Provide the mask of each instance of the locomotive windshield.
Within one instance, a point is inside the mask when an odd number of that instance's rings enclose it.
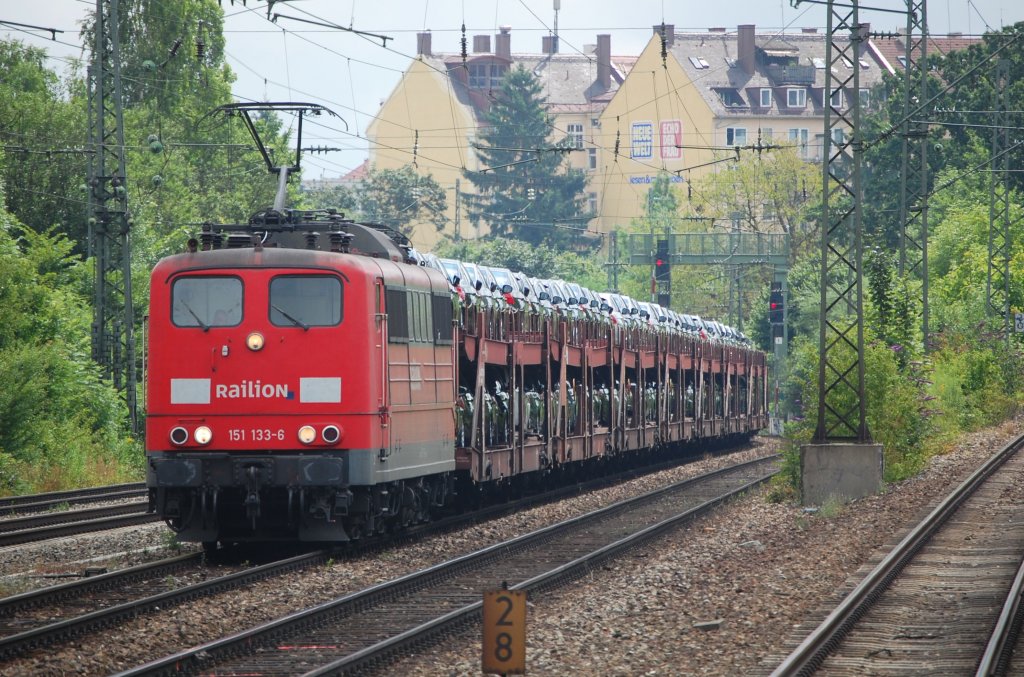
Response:
[[[342,287],[339,278],[324,275],[314,276],[277,276],[270,281],[270,319],[273,324],[280,326],[298,326],[304,329],[313,326],[329,326],[338,325],[342,318]]]
[[[174,281],[172,289],[172,322],[178,327],[199,327],[205,330],[211,327],[237,326],[242,321],[242,300],[243,288],[241,280],[235,277],[211,276],[203,277],[183,277]]]

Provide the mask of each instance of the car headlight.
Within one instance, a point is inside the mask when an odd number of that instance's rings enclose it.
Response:
[[[255,352],[261,350],[264,346],[265,339],[260,332],[251,332],[246,339],[246,344],[249,349]]]

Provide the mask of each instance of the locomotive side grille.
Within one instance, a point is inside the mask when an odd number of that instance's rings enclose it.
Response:
[[[389,288],[385,290],[386,310],[388,317],[388,339],[390,343],[409,343],[409,328],[408,313],[405,290]]]
[[[438,345],[451,345],[453,333],[452,331],[453,311],[451,297],[449,293],[439,294],[434,293],[432,298],[433,333],[434,339],[434,343]]]

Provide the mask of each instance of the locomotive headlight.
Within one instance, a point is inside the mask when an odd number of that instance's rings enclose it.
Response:
[[[264,336],[258,332],[253,332],[246,337],[246,344],[249,349],[253,351],[258,351],[262,349],[264,345]]]
[[[338,442],[341,436],[341,431],[336,425],[329,425],[324,427],[321,433],[321,436],[324,442],[328,444],[334,444]]]
[[[212,438],[212,430],[206,426],[199,426],[194,432],[193,438],[196,443],[202,445],[208,444]]]
[[[316,430],[312,426],[306,425],[300,428],[298,432],[298,438],[300,442],[307,445],[313,443],[316,438]]]
[[[178,446],[185,445],[188,441],[189,435],[185,428],[179,426],[172,429],[169,436],[172,443]]]

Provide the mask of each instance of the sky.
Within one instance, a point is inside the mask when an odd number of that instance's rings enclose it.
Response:
[[[348,125],[347,135],[322,136],[307,125],[303,146],[325,145],[342,150],[303,158],[304,179],[341,176],[360,165],[367,157],[366,127],[416,55],[416,32],[431,30],[433,51],[458,53],[463,23],[471,50],[472,36],[497,34],[501,26],[510,26],[512,52],[540,52],[541,38],[554,30],[556,17],[562,52],[584,51],[603,32],[611,35],[612,55],[638,55],[652,35],[653,24],[674,24],[677,31],[704,31],[713,26],[734,30],[738,24],[755,24],[759,33],[815,27],[824,33],[827,15],[823,4],[803,1],[794,9],[789,0],[631,0],[612,2],[605,0],[276,0],[271,13],[280,15],[275,23],[267,18],[267,0],[219,0],[225,12],[226,61],[238,76],[232,91],[238,101],[301,101],[321,104],[340,115]],[[49,51],[51,68],[63,72],[67,57],[81,55],[80,20],[97,5],[94,0],[39,0],[24,2],[0,2],[0,20],[59,30],[55,42],[49,32],[0,23],[0,34]],[[1023,0],[932,0],[927,3],[929,32],[938,35],[956,32],[979,34],[1024,20]],[[894,31],[905,27],[905,15],[890,10],[905,10],[906,0],[861,0],[860,21],[872,23],[872,30]],[[312,25],[311,20],[389,37],[385,47],[381,38]]]

